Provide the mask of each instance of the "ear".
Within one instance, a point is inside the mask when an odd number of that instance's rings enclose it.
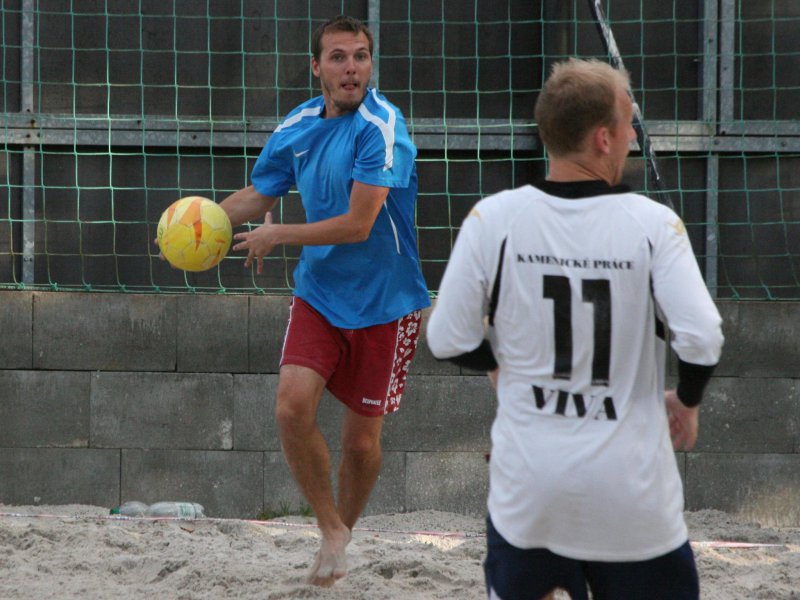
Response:
[[[311,66],[312,74],[316,77],[318,78],[320,74],[319,64],[315,57],[313,55],[311,58]]]
[[[594,132],[592,139],[594,145],[594,149],[601,154],[609,154],[611,148],[610,131],[608,127],[600,126]]]

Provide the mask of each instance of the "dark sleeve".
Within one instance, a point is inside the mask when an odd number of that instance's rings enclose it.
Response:
[[[491,371],[497,368],[498,364],[494,356],[490,343],[485,338],[476,349],[467,353],[443,359],[436,359],[449,361],[459,366],[478,371]]]
[[[678,397],[682,403],[688,407],[694,407],[700,404],[704,390],[713,373],[716,365],[709,366],[699,365],[682,361],[678,358],[678,373],[679,379],[676,392]]]

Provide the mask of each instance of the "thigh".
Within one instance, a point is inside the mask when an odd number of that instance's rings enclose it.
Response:
[[[595,600],[697,600],[699,596],[699,581],[692,549],[688,541],[683,545],[674,551],[653,559],[644,561],[611,563],[592,562],[587,565],[587,578]]]
[[[351,410],[346,410],[343,419],[341,435],[342,443],[342,450],[347,452],[364,453],[368,453],[380,447],[380,440],[383,422],[383,416],[366,416],[356,413]]]
[[[325,387],[325,381],[315,370],[300,366],[288,364],[280,368],[277,395],[278,404],[287,407],[310,407],[315,413]]]
[[[410,363],[416,351],[421,315],[419,310],[393,322],[349,331],[341,330],[346,343],[345,354],[327,383],[330,392],[357,414],[369,417],[380,416],[396,411],[399,407]]]
[[[559,556],[543,548],[523,549],[517,548],[508,543],[495,529],[489,517],[487,523],[487,556],[484,564],[487,592],[490,600],[539,600],[558,588],[565,590],[569,593],[572,600],[589,600],[581,562]]]
[[[342,359],[345,347],[344,341],[340,331],[329,323],[323,316],[310,305],[297,296],[292,301],[281,358],[281,366],[290,365],[306,367],[316,372],[327,382]]]

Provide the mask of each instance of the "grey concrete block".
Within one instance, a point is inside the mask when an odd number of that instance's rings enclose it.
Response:
[[[796,380],[788,379],[724,378],[714,377],[708,387],[701,408],[699,437],[695,450],[699,452],[764,453],[792,453],[798,448],[798,431],[800,427],[800,393]]]
[[[44,504],[86,504],[111,507],[117,504],[119,496],[119,484],[120,454],[118,450],[34,448],[0,448],[0,503],[21,505]]]
[[[308,509],[308,503],[293,478],[282,452],[264,452],[264,510],[272,515],[287,514],[299,514]]]
[[[290,308],[291,296],[250,296],[249,330],[249,355],[250,359],[249,372],[254,373],[278,373],[283,342]]]
[[[328,445],[330,450],[335,452],[341,450],[341,434],[343,423],[347,409],[341,402],[328,392],[324,391],[317,414],[317,422]]]
[[[800,302],[717,302],[723,319],[723,332],[726,338],[721,361],[715,373],[716,376],[756,377],[797,377],[800,358]]]
[[[226,451],[140,450],[122,450],[121,489],[120,501],[135,500],[151,503],[164,500],[197,502],[203,505],[208,517],[255,518],[262,511],[263,491],[263,453]]]
[[[274,374],[260,374],[256,375],[234,375],[234,405],[235,409],[234,432],[234,448],[238,450],[281,451],[279,431],[275,416],[279,376]],[[345,409],[344,405],[325,390],[317,414],[317,422],[331,450],[339,450],[341,446],[341,430]]]
[[[86,372],[41,371],[0,371],[0,447],[88,447],[89,437],[89,418],[90,374]]]
[[[292,476],[282,452],[266,452],[264,456],[263,491],[263,510],[270,515],[293,514],[300,514],[309,509],[308,504]]]
[[[409,378],[399,411],[387,416],[384,424],[383,445],[386,450],[425,451],[466,451],[487,452],[490,445],[490,430],[495,414],[496,401],[494,391],[487,377],[414,376]]]
[[[158,295],[73,293],[61,292],[36,292],[33,299],[33,355],[34,369],[131,371],[174,371],[176,363],[176,346],[175,337],[177,324],[175,297]]]
[[[384,452],[381,471],[363,515],[371,515],[406,511],[406,454],[402,452]]]
[[[232,448],[234,411],[233,394],[233,376],[224,374],[123,373],[92,373],[91,410],[91,443],[92,447],[139,448],[217,449],[224,450]]]
[[[275,418],[275,409],[278,379],[278,375],[270,374],[258,375],[234,375],[234,409],[233,448],[237,450],[270,451],[275,452],[281,449],[279,436]]]
[[[264,510],[270,514],[300,514],[310,509],[308,503],[294,480],[284,457],[280,452],[269,452],[264,455]],[[400,452],[384,452],[381,471],[362,515],[370,515],[391,512],[400,512],[405,510],[405,454]],[[331,452],[331,481],[335,498],[339,488],[337,474],[341,456],[341,452]]]
[[[459,375],[459,367],[448,361],[444,360],[437,360],[432,354],[427,343],[427,325],[433,308],[429,308],[423,309],[422,328],[415,356],[412,361],[409,373],[409,378],[418,375]]]
[[[686,478],[687,509],[694,510],[710,508],[740,514],[759,519],[767,517],[797,520],[794,526],[800,526],[800,504],[796,501],[800,496],[800,454],[732,454],[692,453],[688,456]]]
[[[0,369],[30,369],[33,363],[32,354],[32,313],[33,293],[21,291],[0,291],[0,330],[3,334],[3,342],[0,346]]]
[[[685,489],[686,483],[686,472],[687,452],[675,452],[676,461],[681,479],[683,483]]]
[[[248,371],[248,324],[249,300],[247,296],[237,295],[184,295],[176,298],[177,308],[177,370],[184,372],[217,372],[236,373]]]
[[[450,511],[462,514],[485,515],[489,480],[488,469],[483,452],[411,452],[406,455],[406,510],[431,510]]]

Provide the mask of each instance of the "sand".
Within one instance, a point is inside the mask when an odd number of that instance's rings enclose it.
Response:
[[[206,600],[228,598],[263,600],[301,598],[348,600],[369,599],[425,600],[442,599],[459,600],[486,599],[481,565],[484,554],[483,519],[434,511],[364,517],[359,523],[349,547],[349,574],[330,590],[305,585],[304,578],[320,538],[311,518],[292,517],[265,522],[213,519],[192,521],[128,519],[108,516],[108,508],[78,505],[29,507],[0,505],[0,596],[3,600],[88,599]],[[763,526],[713,510],[686,514],[698,561],[703,600],[769,599],[800,598],[800,529]],[[756,546],[735,547],[739,542]]]

